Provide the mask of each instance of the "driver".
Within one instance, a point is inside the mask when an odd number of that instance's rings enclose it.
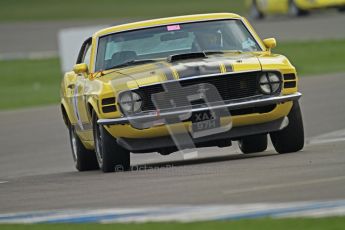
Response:
[[[195,32],[195,40],[193,44],[193,49],[196,51],[217,51],[221,49],[222,47],[222,36],[220,32],[215,30],[207,30],[205,31],[201,31]]]

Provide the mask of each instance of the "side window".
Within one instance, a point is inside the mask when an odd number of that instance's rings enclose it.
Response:
[[[90,44],[87,49],[82,61],[82,63],[87,63],[85,64],[90,65],[91,48],[91,44]]]
[[[91,46],[92,38],[89,38],[83,43],[81,48],[77,59],[77,63],[76,64],[84,63],[89,64],[90,60]]]

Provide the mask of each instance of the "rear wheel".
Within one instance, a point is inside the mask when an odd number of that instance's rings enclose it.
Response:
[[[69,128],[68,126],[69,132],[70,141],[72,152],[72,154],[76,169],[79,171],[85,171],[94,170],[98,169],[98,165],[96,157],[95,152],[90,150],[87,150],[76,133],[75,128],[75,127],[70,124],[69,123]]]
[[[304,134],[303,121],[299,103],[295,101],[291,110],[288,116],[289,119],[289,123],[287,127],[280,131],[270,133],[271,139],[274,147],[278,153],[287,153],[296,152],[302,150],[304,146]]]
[[[130,169],[130,152],[118,145],[115,138],[101,125],[97,124],[97,120],[98,120],[97,116],[94,111],[93,116],[93,129],[95,148],[97,158],[99,166],[103,172],[126,171]]]
[[[267,148],[267,134],[262,134],[260,135],[256,135],[245,137],[238,141],[238,143],[239,147],[244,154],[248,154],[252,153],[261,152],[265,151]]]
[[[289,3],[289,10],[288,12],[290,16],[297,17],[304,16],[308,14],[309,12],[305,10],[303,10],[300,8],[299,8],[295,2],[295,0],[290,0]]]
[[[250,12],[250,17],[253,19],[263,19],[265,16],[259,9],[257,5],[257,2],[255,1],[253,1],[252,5],[251,3]]]
[[[337,10],[341,13],[345,13],[345,7],[342,7]]]

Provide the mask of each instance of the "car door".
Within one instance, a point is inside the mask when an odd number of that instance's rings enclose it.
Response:
[[[73,115],[76,122],[75,126],[76,130],[81,138],[88,140],[90,135],[86,133],[91,130],[90,118],[87,111],[87,104],[85,94],[85,87],[87,83],[88,79],[88,75],[84,73],[76,74],[74,72],[74,81],[70,83],[69,87],[71,91],[71,103],[73,110]],[[92,40],[89,37],[83,44],[78,56],[77,63],[78,64],[84,63],[90,66],[91,44]]]

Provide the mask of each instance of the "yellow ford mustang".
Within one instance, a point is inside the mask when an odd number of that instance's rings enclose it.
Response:
[[[264,18],[265,15],[270,14],[289,14],[292,16],[301,16],[305,15],[310,11],[315,9],[330,8],[338,8],[340,12],[345,12],[345,0],[246,0],[246,5],[250,10],[250,14],[252,18],[257,18],[259,19]]]
[[[231,146],[232,141],[237,141],[243,153],[261,152],[266,150],[268,133],[277,152],[284,153],[299,151],[304,147],[303,123],[298,100],[301,96],[297,89],[298,81],[296,70],[285,56],[271,53],[271,49],[277,45],[274,38],[261,40],[246,19],[236,14],[224,13],[185,16],[159,19],[114,26],[97,32],[83,43],[77,62],[72,71],[65,74],[61,86],[61,107],[64,120],[69,132],[73,156],[77,169],[82,171],[100,168],[105,172],[130,169],[130,153],[158,152],[164,155],[180,150],[214,146],[223,147]]]

